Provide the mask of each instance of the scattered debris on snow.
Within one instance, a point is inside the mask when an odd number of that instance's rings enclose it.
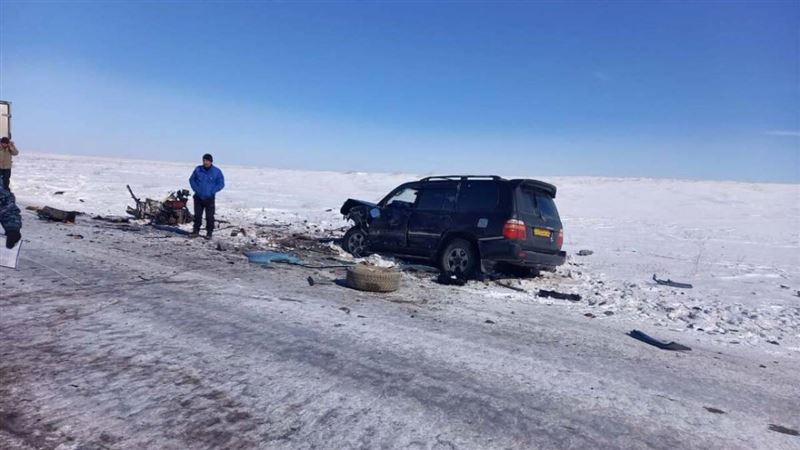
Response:
[[[526,293],[528,292],[524,289],[519,287],[513,286],[510,284],[499,280],[495,280],[495,283],[500,286],[516,291],[517,292]]]
[[[103,221],[113,223],[130,223],[130,219],[126,217],[109,215],[110,216],[96,215],[91,218],[94,220]]]
[[[188,211],[187,204],[189,196],[189,191],[185,189],[180,190],[169,193],[163,201],[159,201],[151,199],[140,200],[133,192],[129,184],[125,186],[135,202],[135,208],[127,207],[126,212],[138,220],[147,220],[156,224],[171,225],[177,225],[189,223],[193,220],[193,215]]]
[[[690,351],[691,348],[675,342],[667,342],[656,339],[638,330],[633,330],[627,334],[633,338],[639,340],[643,342],[661,349],[675,351]]]
[[[540,297],[561,299],[562,300],[568,300],[574,302],[580,301],[583,298],[578,294],[568,294],[555,291],[540,289],[537,294]]]
[[[76,211],[67,211],[61,210],[47,206],[36,210],[37,215],[40,219],[45,220],[57,222],[74,223],[76,219],[77,215],[82,214]]]
[[[779,425],[773,424],[769,424],[769,430],[772,431],[793,436],[800,436],[800,432],[794,429],[789,428]]]
[[[459,277],[455,275],[442,272],[434,279],[438,284],[445,285],[464,286],[467,284],[467,280],[463,278]]]
[[[663,285],[678,288],[689,289],[693,288],[692,284],[686,283],[676,282],[669,279],[665,280],[658,279],[654,273],[652,279],[659,285]]]

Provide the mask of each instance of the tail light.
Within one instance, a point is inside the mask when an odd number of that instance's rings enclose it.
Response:
[[[559,251],[562,247],[564,239],[564,236],[563,229],[560,229],[556,237],[556,244]]]
[[[505,224],[503,230],[503,235],[506,239],[513,240],[523,240],[527,239],[527,228],[526,224],[522,221],[517,219],[509,219]]]

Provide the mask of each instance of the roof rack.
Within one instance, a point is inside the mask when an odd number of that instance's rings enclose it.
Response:
[[[430,176],[419,180],[423,182],[435,180],[459,180],[463,181],[471,179],[490,179],[494,181],[504,180],[503,178],[495,175],[448,175],[444,176]]]

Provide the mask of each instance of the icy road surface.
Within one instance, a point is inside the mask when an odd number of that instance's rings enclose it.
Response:
[[[220,234],[221,252],[215,242],[187,239],[148,228],[131,231],[82,216],[76,225],[45,223],[24,211],[24,246],[19,271],[0,270],[0,448],[92,449],[97,448],[411,448],[415,449],[556,448],[607,448],[800,449],[800,358],[798,354],[798,275],[797,186],[643,180],[561,179],[558,203],[572,241],[567,249],[592,248],[596,255],[573,259],[558,272],[516,284],[530,293],[475,282],[461,288],[436,285],[427,275],[404,273],[401,291],[384,295],[361,293],[331,283],[344,272],[283,266],[267,269],[250,265],[234,246],[269,243],[270,236],[234,238]],[[284,184],[259,185],[258,169],[233,168],[225,172],[231,188],[220,213],[244,227],[259,220],[323,235],[338,227],[333,196],[353,196],[373,200],[405,177],[362,174],[322,174],[317,177],[333,184],[328,189],[307,187],[309,175],[263,169],[266,175],[284,174]],[[119,214],[127,201],[124,183],[148,182],[152,192],[182,187],[181,168],[164,164],[159,178],[139,166],[108,160],[27,156],[15,168],[14,184],[22,203]],[[662,351],[624,335],[634,328],[693,347],[686,353]],[[662,288],[647,281],[655,268],[663,276],[696,284],[693,290]],[[581,293],[582,302],[542,299],[530,294],[541,288]],[[253,186],[267,190],[263,205],[245,206]],[[309,274],[319,282],[309,287]]]

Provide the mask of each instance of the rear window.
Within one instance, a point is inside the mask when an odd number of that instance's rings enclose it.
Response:
[[[552,219],[559,220],[559,216],[556,208],[555,203],[552,198],[548,195],[540,192],[536,192],[536,197],[540,212],[543,218],[548,219]]]
[[[458,211],[493,211],[498,207],[499,191],[497,184],[492,182],[482,182],[468,182],[462,183],[458,201]]]
[[[417,205],[417,209],[424,210],[452,210],[455,204],[457,193],[456,187],[452,187],[430,188],[426,188],[420,191]]]
[[[548,195],[540,191],[526,189],[522,189],[518,206],[519,211],[523,213],[539,215],[546,219],[554,219],[558,220],[559,216],[553,199]]]

